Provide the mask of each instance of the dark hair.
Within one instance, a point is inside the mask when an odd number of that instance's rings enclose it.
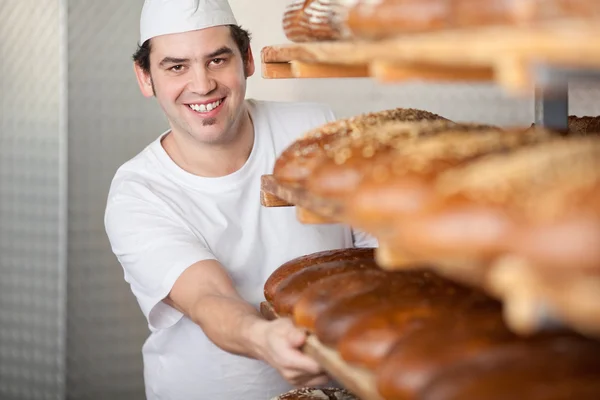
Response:
[[[236,25],[229,25],[231,36],[240,51],[245,67],[249,60],[249,53],[251,38],[251,34],[246,30]],[[135,63],[140,66],[145,73],[150,74],[150,68],[151,39],[147,39],[141,46],[139,45],[132,58]]]

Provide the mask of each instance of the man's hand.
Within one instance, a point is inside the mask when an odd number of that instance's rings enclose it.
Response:
[[[294,326],[290,319],[282,318],[274,321],[262,321],[256,324],[252,333],[252,341],[257,347],[257,354],[266,362],[279,371],[283,378],[293,385],[299,387],[323,385],[330,380],[316,361],[305,355],[299,350],[306,340],[306,334]]]

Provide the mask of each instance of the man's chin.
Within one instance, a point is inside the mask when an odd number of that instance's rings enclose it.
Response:
[[[207,118],[202,120],[202,125],[205,126],[212,126],[217,124],[217,119],[215,118]]]

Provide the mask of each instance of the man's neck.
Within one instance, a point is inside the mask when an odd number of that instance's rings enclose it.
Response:
[[[248,111],[244,110],[239,126],[231,128],[238,130],[236,134],[229,143],[218,145],[205,145],[192,140],[189,136],[179,135],[170,132],[162,141],[162,146],[170,157],[179,167],[192,174],[205,177],[219,177],[228,175],[237,171],[245,164],[251,153],[254,141],[254,127]]]

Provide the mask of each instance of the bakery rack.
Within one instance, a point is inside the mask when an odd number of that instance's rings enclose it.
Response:
[[[385,83],[398,83],[410,81],[463,82],[493,82],[514,96],[533,96],[535,101],[535,124],[563,132],[568,129],[568,82],[575,78],[600,79],[600,24],[568,21],[560,21],[533,27],[485,27],[451,31],[441,31],[408,35],[392,39],[295,43],[263,47],[261,52],[262,76],[267,79],[336,78],[372,78]],[[344,222],[342,206],[329,199],[320,198],[300,189],[279,184],[272,175],[264,175],[261,182],[261,203],[266,207],[296,206],[298,221],[311,224]],[[369,373],[345,364],[333,350],[324,347],[312,336],[305,347],[305,352],[313,357],[341,383],[365,400],[380,400]],[[393,243],[380,243],[377,259],[387,265],[403,262],[403,255],[398,253]],[[470,284],[481,284],[454,267],[437,271],[454,280]],[[539,288],[539,294],[555,297],[554,302],[571,301],[566,294],[561,297],[560,288]],[[277,318],[272,309],[263,304],[262,313],[272,318]],[[587,299],[597,299],[600,305],[600,297],[592,296]]]
[[[388,40],[313,42],[267,46],[261,50],[262,76],[267,79],[371,77],[381,82],[396,83],[417,80],[445,82],[494,82],[510,93],[518,95],[528,94],[535,88],[537,124],[560,130],[567,129],[568,81],[577,77],[600,77],[600,26],[591,22],[560,21],[533,27],[488,27],[414,34]]]

